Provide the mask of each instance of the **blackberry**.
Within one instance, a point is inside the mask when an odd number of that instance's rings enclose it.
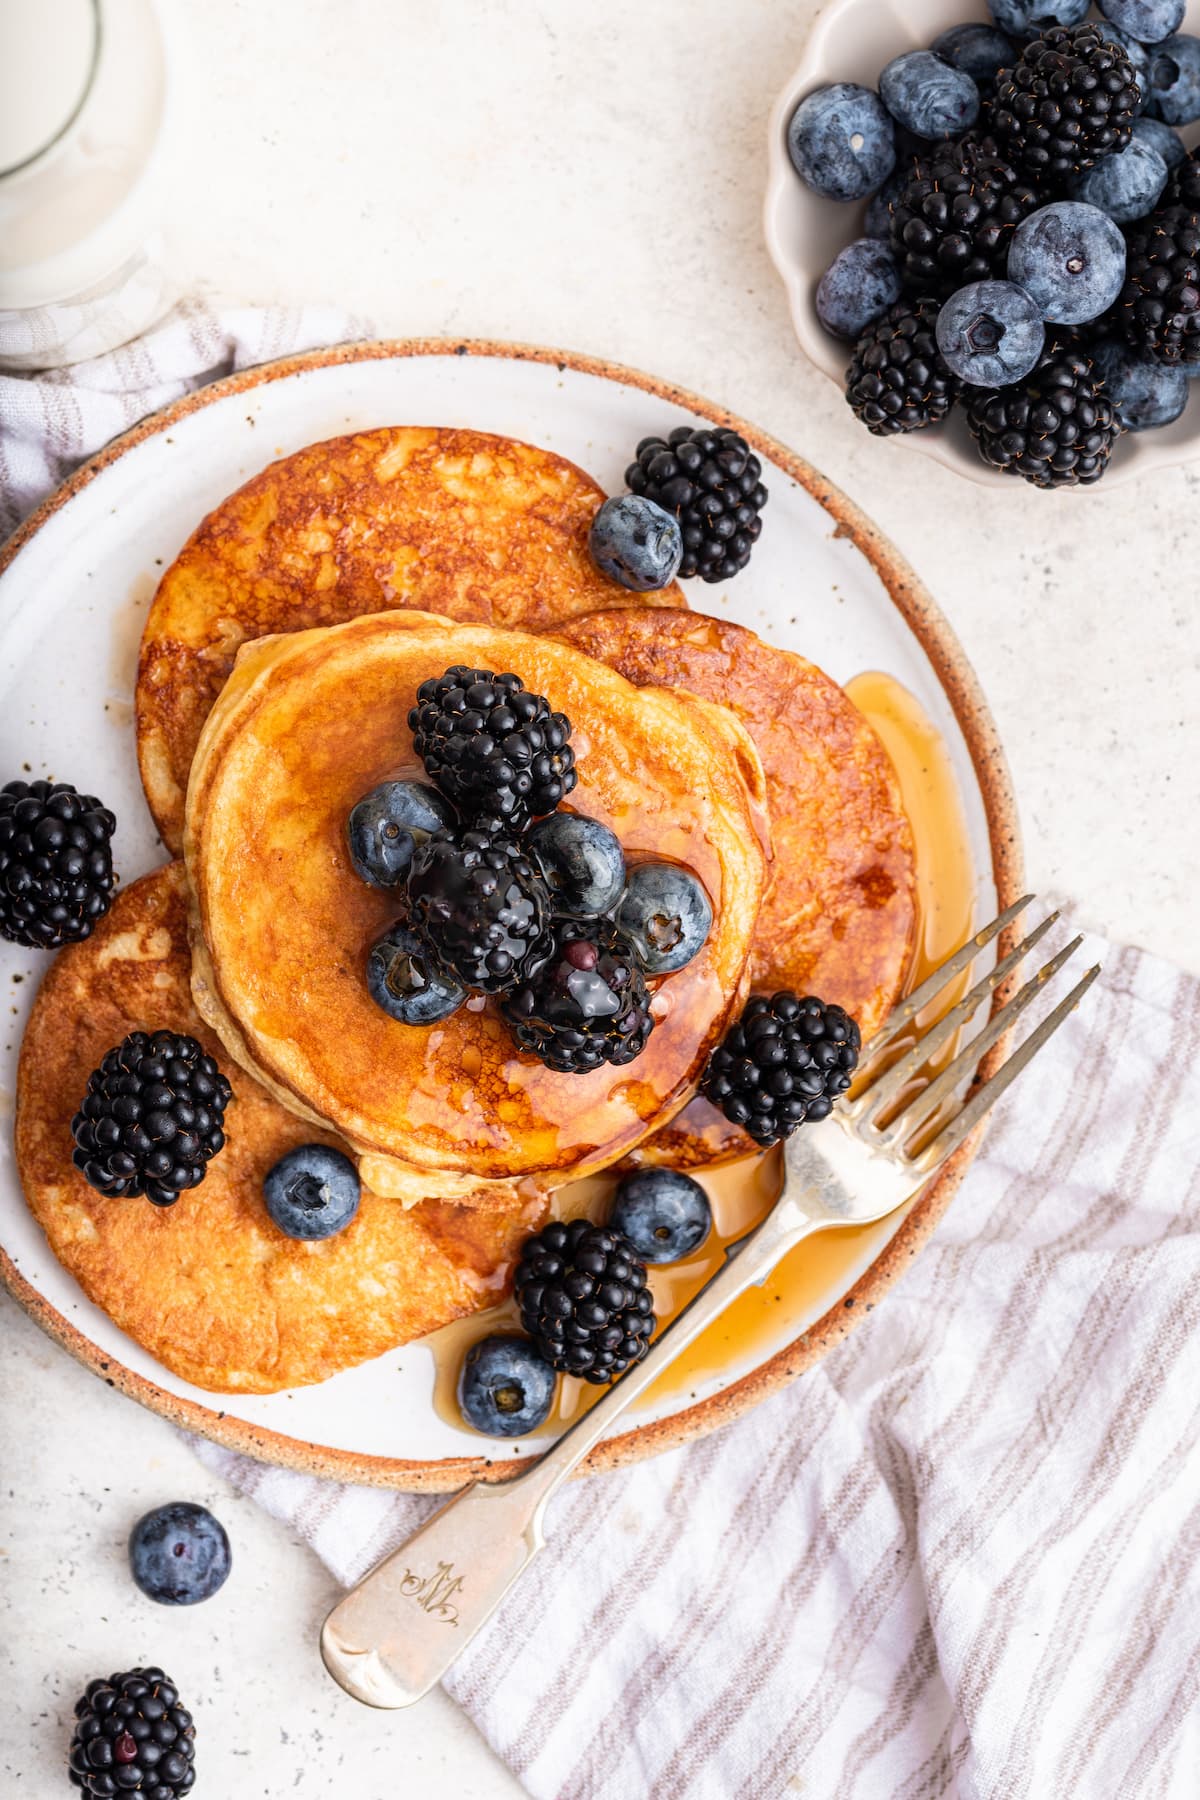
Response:
[[[1185,154],[1172,171],[1163,198],[1163,206],[1180,205],[1192,212],[1200,211],[1200,158],[1194,151]],[[1148,121],[1152,127],[1156,121]]]
[[[848,1090],[861,1045],[858,1025],[839,1005],[783,991],[771,996],[752,996],[739,1020],[711,1055],[701,1086],[705,1097],[764,1147],[789,1136],[800,1124],[826,1119],[836,1098]]]
[[[488,993],[503,993],[528,977],[550,949],[546,932],[552,906],[545,882],[518,842],[503,833],[498,821],[486,819],[464,830],[447,829],[434,834],[415,850],[408,880],[409,923],[439,965],[464,987]]]
[[[946,418],[959,394],[960,384],[940,354],[936,340],[936,324],[940,303],[932,297],[898,301],[859,340],[847,372],[846,398],[857,417],[876,435],[885,436],[924,428]]]
[[[1088,355],[1077,345],[1067,342],[1055,346],[1037,369],[1021,383],[993,390],[980,390],[968,408],[968,423],[985,461],[1045,489],[1092,484],[1105,473],[1114,443],[1124,428]]]
[[[733,578],[747,564],[762,527],[760,515],[769,495],[761,481],[762,465],[742,436],[729,429],[678,427],[664,437],[646,437],[637,446],[636,459],[626,470],[626,483],[633,493],[650,499],[680,520],[684,552],[678,573],[683,578],[698,576],[709,584]]]
[[[891,207],[891,241],[907,292],[944,299],[963,287],[990,278],[1004,279],[1009,246],[1016,226],[1042,203],[1036,186],[1000,154],[992,140],[969,137],[960,142],[935,146],[917,161],[915,169]]]
[[[1134,67],[1127,53],[1095,24],[1055,27],[1026,44],[1018,61],[1000,76],[990,114],[990,129],[1001,150],[1049,190],[1058,190],[1105,155],[1125,149],[1142,96]]]
[[[108,1798],[136,1792],[140,1800],[177,1800],[191,1791],[195,1782],[194,1757],[195,1729],[191,1714],[180,1704],[178,1690],[159,1667],[139,1668],[91,1681],[75,1707],[76,1722],[69,1752],[68,1773],[71,1784],[86,1795]]]
[[[1110,317],[1130,345],[1141,354],[1168,365],[1200,366],[1200,214],[1182,205],[1169,206],[1127,229],[1126,280]]]
[[[613,1379],[645,1356],[656,1321],[645,1266],[623,1234],[579,1219],[569,1223],[553,1222],[525,1243],[514,1277],[514,1292],[524,1326],[539,1352],[553,1368],[599,1385]]]
[[[438,789],[466,813],[494,815],[517,826],[553,811],[577,784],[574,754],[568,743],[572,726],[564,714],[553,712],[547,699],[527,691],[518,675],[454,666],[438,678],[422,682],[408,720],[417,752]]]
[[[195,1038],[162,1030],[149,1035],[138,1030],[108,1052],[89,1079],[87,1093],[71,1124],[76,1147],[72,1160],[93,1187],[108,1197],[145,1196],[160,1207],[173,1205],[182,1191],[197,1186],[204,1178],[207,1162],[224,1147],[223,1116],[232,1096],[231,1085]]]
[[[111,904],[114,880],[110,842],[115,828],[115,816],[93,796],[79,794],[71,784],[16,780],[0,789],[0,936],[32,948],[52,949],[87,938]]]
[[[508,996],[502,1009],[520,1046],[538,1056],[549,1067],[563,1073],[588,1073],[607,1063],[625,1066],[644,1051],[654,1026],[645,981],[633,946],[625,934],[609,921],[566,920],[555,923],[550,955],[533,976]]]

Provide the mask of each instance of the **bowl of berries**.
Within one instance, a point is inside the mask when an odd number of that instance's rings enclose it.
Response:
[[[1047,490],[1111,482],[1200,457],[1200,407],[1187,407],[1193,378],[1200,375],[1200,154],[1189,147],[1200,134],[1200,0],[892,0],[833,0],[813,26],[804,58],[772,109],[764,222],[768,248],[787,290],[793,325],[803,351],[841,387],[857,420],[875,436],[901,439],[971,479],[998,487],[1015,476]]]

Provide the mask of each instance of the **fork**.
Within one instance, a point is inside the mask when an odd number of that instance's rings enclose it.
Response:
[[[387,1709],[413,1704],[440,1680],[545,1543],[544,1518],[550,1498],[611,1427],[696,1337],[743,1292],[766,1279],[782,1257],[818,1230],[880,1223],[915,1197],[942,1168],[1080,1001],[1100,971],[1094,966],[991,1077],[978,1086],[947,1121],[939,1116],[984,1056],[1007,1032],[1083,942],[1075,937],[1002,1005],[976,1037],[907,1101],[905,1092],[931,1060],[1010,977],[1059,917],[1053,912],[926,1031],[919,1031],[919,1016],[1031,902],[1027,894],[964,944],[895,1009],[862,1052],[856,1086],[825,1120],[796,1132],[785,1145],[786,1178],[779,1198],[763,1222],[729,1251],[726,1263],[657,1337],[643,1360],[633,1366],[540,1458],[500,1484],[470,1484],[333,1608],[322,1629],[321,1650],[327,1669],[346,1691],[364,1703]]]

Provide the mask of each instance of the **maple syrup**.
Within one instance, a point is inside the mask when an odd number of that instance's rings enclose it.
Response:
[[[916,919],[913,955],[905,986],[909,992],[971,933],[976,886],[961,799],[947,748],[916,698],[891,676],[869,671],[853,679],[844,691],[875,729],[895,767],[914,840]],[[650,1387],[640,1407],[697,1397],[732,1366],[760,1362],[817,1320],[827,1294],[848,1288],[891,1234],[893,1222],[869,1227],[833,1230],[814,1236],[787,1256],[764,1284],[740,1296]],[[707,1193],[713,1213],[713,1231],[699,1251],[681,1262],[648,1270],[657,1315],[663,1324],[673,1318],[723,1263],[727,1246],[759,1223],[779,1195],[783,1176],[783,1153],[776,1149],[694,1174]],[[471,1344],[494,1333],[522,1329],[511,1297],[499,1306],[448,1325],[424,1340],[436,1359],[434,1407],[447,1422],[462,1426],[456,1391],[461,1362]],[[618,1178],[610,1172],[565,1185],[551,1197],[554,1216],[605,1218]],[[565,1375],[559,1381],[554,1408],[537,1435],[557,1435],[607,1390]],[[958,996],[953,989],[938,1003],[940,1012]],[[953,1041],[941,1054],[939,1065],[953,1055]]]

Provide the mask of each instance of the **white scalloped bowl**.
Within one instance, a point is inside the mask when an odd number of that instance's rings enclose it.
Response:
[[[819,278],[842,247],[862,235],[866,203],[842,204],[823,199],[805,187],[789,161],[785,131],[794,108],[810,90],[843,79],[874,88],[885,64],[906,49],[928,46],[944,29],[963,21],[991,19],[983,0],[831,0],[813,23],[801,62],[778,96],[770,117],[764,227],[768,251],[785,285],[796,339],[811,362],[842,389],[851,349],[822,328],[814,308]],[[1195,397],[1177,422],[1157,431],[1124,434],[1098,493],[1153,470],[1200,460],[1200,397]],[[1014,479],[982,462],[958,410],[945,424],[891,441],[927,456],[981,485],[1013,491]],[[1190,0],[1183,28],[1200,36],[1200,0]],[[1190,145],[1200,134],[1200,124],[1183,132]],[[880,444],[881,457],[893,446]]]

